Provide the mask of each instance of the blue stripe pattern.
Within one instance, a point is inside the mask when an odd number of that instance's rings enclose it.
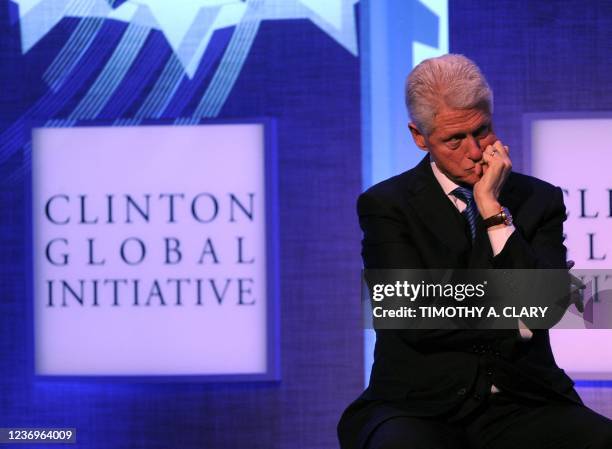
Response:
[[[472,238],[472,242],[475,238],[476,234],[477,219],[479,214],[475,202],[473,198],[473,194],[472,190],[459,186],[451,192],[454,196],[464,201],[467,205],[465,209],[462,213],[466,218],[469,225]]]

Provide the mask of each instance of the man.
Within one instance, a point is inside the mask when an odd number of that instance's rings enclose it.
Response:
[[[448,55],[423,61],[409,75],[406,86],[406,101],[411,120],[409,128],[416,146],[428,153],[415,168],[374,186],[359,197],[358,215],[364,235],[362,253],[365,268],[564,268],[567,261],[562,232],[565,210],[561,189],[534,178],[511,172],[512,165],[509,150],[494,134],[491,117],[493,110],[492,93],[479,68],[462,55]],[[554,362],[547,330],[530,329],[519,321],[515,330],[378,330],[373,368],[368,388],[344,413],[337,428],[342,449],[374,449],[509,448],[544,449],[612,448],[612,422],[584,406],[573,387],[573,382]]]

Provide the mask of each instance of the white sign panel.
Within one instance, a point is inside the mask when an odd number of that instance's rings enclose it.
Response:
[[[34,129],[32,155],[35,346],[37,375],[191,376],[214,375],[267,376],[270,365],[270,315],[273,286],[269,285],[267,220],[265,131],[263,123],[172,126],[41,128]]]
[[[568,250],[568,259],[576,261],[575,268],[588,269],[612,269],[612,177],[609,170],[612,165],[612,117],[568,115],[547,115],[527,116],[527,131],[530,135],[531,174],[561,187],[564,191],[568,218],[564,225]],[[612,379],[612,330],[604,329],[551,330],[551,339],[557,363],[577,379]],[[612,279],[598,279],[598,290],[612,290]]]

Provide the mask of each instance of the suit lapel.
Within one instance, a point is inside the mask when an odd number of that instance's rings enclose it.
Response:
[[[465,220],[448,198],[435,178],[430,165],[429,154],[416,166],[418,175],[413,190],[414,194],[411,199],[414,209],[422,221],[451,252],[461,254],[469,250],[471,245],[465,232]]]

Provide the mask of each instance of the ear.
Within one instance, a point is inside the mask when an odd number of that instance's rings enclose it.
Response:
[[[425,137],[413,122],[410,122],[408,126],[411,133],[413,139],[415,143],[419,148],[423,150],[428,151],[428,148],[426,144],[426,139]]]

